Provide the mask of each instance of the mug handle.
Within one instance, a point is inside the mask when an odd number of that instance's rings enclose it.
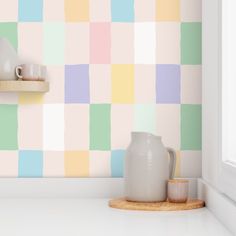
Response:
[[[176,154],[175,150],[171,148],[167,148],[167,150],[169,154],[170,157],[169,170],[170,171],[169,178],[172,179],[174,178],[174,176],[176,165]]]
[[[19,73],[22,71],[22,67],[21,66],[18,66],[15,68],[15,72],[18,78],[21,79],[24,77]]]

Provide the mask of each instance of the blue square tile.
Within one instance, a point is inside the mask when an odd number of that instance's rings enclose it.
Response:
[[[124,163],[125,151],[123,150],[113,150],[111,153],[111,169],[112,177],[123,177]]]
[[[19,21],[24,22],[39,22],[43,20],[43,0],[19,0],[18,13],[18,15]]]
[[[27,150],[23,151],[19,151],[19,167],[18,171],[19,177],[42,177],[43,173],[43,155],[42,151],[36,151]]]
[[[111,6],[112,16],[112,21],[115,22],[133,22],[134,20],[134,0],[112,0]]]

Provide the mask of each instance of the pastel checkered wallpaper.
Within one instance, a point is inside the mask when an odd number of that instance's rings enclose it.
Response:
[[[50,83],[50,92],[46,94],[11,93],[0,93],[0,176],[39,177],[83,177],[87,176],[96,177],[123,176],[123,161],[125,150],[129,142],[131,131],[146,131],[163,136],[164,145],[176,148],[178,156],[176,176],[189,177],[201,176],[201,0],[195,0],[32,0],[0,0],[0,36],[8,39],[17,50],[22,62],[42,63],[47,65]]]

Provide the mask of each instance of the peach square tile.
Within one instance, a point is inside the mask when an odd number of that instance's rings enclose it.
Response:
[[[53,21],[57,22],[60,21],[64,21],[65,16],[64,15],[64,0],[47,0],[49,1],[44,1],[44,21],[48,21],[46,22]]]
[[[109,0],[90,0],[90,22],[110,22],[111,20],[111,1]]]
[[[23,92],[19,94],[19,104],[42,104],[44,101],[44,94],[40,93],[27,92]]]
[[[180,151],[178,150],[176,150],[176,160],[175,175],[174,174],[175,178],[180,178],[181,177],[180,172]]]
[[[42,149],[42,133],[43,129],[42,118],[43,114],[42,107],[41,105],[19,105],[18,108],[18,137],[19,149],[24,150],[38,150]]]
[[[110,163],[111,152],[109,151],[90,151],[89,162],[89,176],[92,177],[107,177],[111,176],[111,172]]]
[[[111,40],[110,23],[90,23],[90,63],[95,64],[110,64],[110,56]]]
[[[134,62],[134,45],[133,47],[134,39],[134,28],[132,23],[112,23],[111,26],[111,63],[114,64],[133,64]]]
[[[50,83],[50,88],[49,92],[45,93],[44,96],[44,103],[64,103],[64,66],[47,66],[47,78]]]
[[[109,65],[99,65],[91,64],[89,68],[90,68],[90,97],[91,103],[111,103],[111,66]]]
[[[3,177],[17,177],[18,175],[18,151],[0,151],[0,176]]]
[[[132,105],[115,105],[113,104],[111,108],[111,145],[112,149],[126,149],[128,144],[130,143],[131,131],[132,133],[133,127],[134,113],[134,109]]]
[[[164,104],[158,104],[157,107],[157,135],[162,137],[163,144],[168,147],[171,147],[177,150],[181,149],[180,148],[180,105]]]
[[[202,73],[201,66],[197,65],[184,65],[186,66],[181,66],[181,103],[188,104],[201,104],[202,102],[201,93],[202,95]]]
[[[0,104],[17,104],[18,102],[18,93],[17,93],[1,92],[0,100]]]
[[[3,1],[1,2],[0,13],[0,22],[17,22],[18,20],[18,0],[6,0],[8,1]]]
[[[171,23],[167,22],[163,22],[161,23],[157,23],[156,28],[156,35],[157,39],[156,50],[156,56],[157,64],[180,64],[180,23],[172,22]]]
[[[156,66],[154,65],[135,65],[135,102],[138,103],[142,104],[143,103],[156,103],[156,88],[155,90],[156,82]]]
[[[65,26],[65,64],[88,64],[89,62],[89,23],[81,23],[77,24],[73,23],[66,23]]]
[[[89,175],[89,152],[87,151],[66,151],[64,155],[64,160],[65,176],[68,177],[88,177]]]
[[[44,104],[43,107],[43,148],[44,150],[55,151],[63,151],[64,149],[64,104]]]
[[[155,3],[156,3],[155,0],[150,0],[146,1],[142,0],[135,0],[135,21],[137,22],[150,21],[154,21],[156,20]]]
[[[66,104],[65,107],[65,150],[85,150],[89,149],[89,105],[83,104]]]
[[[44,152],[43,167],[43,176],[46,177],[64,177],[64,152],[62,151],[46,151]]]
[[[156,0],[156,17],[157,21],[180,21],[180,1],[182,0]]]
[[[74,22],[89,21],[89,0],[65,0],[65,20],[68,22]]]
[[[189,177],[193,178],[197,178],[202,176],[202,152],[200,151],[181,151],[180,156],[181,154],[180,161],[180,171],[181,177],[185,178],[189,178]]]
[[[187,22],[201,22],[202,20],[202,1],[200,0],[181,0],[181,20]]]
[[[42,64],[43,58],[43,25],[42,23],[38,23],[32,22],[34,23],[30,23],[26,22],[28,23],[18,23],[18,53],[22,63],[31,63]]]

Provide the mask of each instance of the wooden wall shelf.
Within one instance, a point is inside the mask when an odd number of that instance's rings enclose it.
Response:
[[[40,93],[48,92],[49,90],[49,82],[43,81],[23,81],[17,80],[13,81],[7,80],[3,80],[1,81],[0,82],[0,92],[42,92]]]

